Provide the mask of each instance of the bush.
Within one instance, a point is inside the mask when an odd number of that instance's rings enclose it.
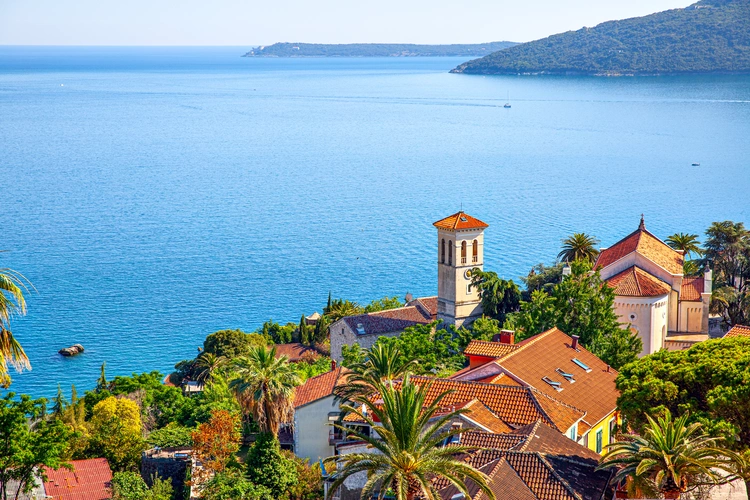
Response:
[[[162,480],[155,476],[153,478],[153,483],[150,489],[138,473],[132,472],[118,472],[113,475],[112,484],[112,488],[113,500],[171,500],[173,491],[170,481]]]
[[[204,500],[276,500],[269,489],[262,486],[256,485],[245,478],[239,471],[228,470],[224,472],[216,474],[204,485],[201,491],[201,498]]]
[[[250,449],[247,458],[247,477],[253,483],[268,488],[271,492],[274,498],[287,498],[288,488],[299,481],[296,464],[284,455],[281,451],[278,439],[270,433],[262,433]]]
[[[181,426],[175,423],[169,423],[166,427],[152,431],[148,436],[147,443],[152,446],[156,446],[164,448],[169,447],[187,447],[192,446],[192,439],[191,434],[195,429],[189,427]]]

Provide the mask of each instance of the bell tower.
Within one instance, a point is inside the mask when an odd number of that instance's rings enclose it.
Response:
[[[483,244],[484,230],[489,225],[461,211],[432,224],[437,228],[438,280],[438,306],[437,317],[446,323],[458,326],[471,323],[483,313],[478,292],[471,284],[470,271],[475,268],[483,269]]]

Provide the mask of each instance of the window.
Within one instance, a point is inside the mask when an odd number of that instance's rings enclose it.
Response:
[[[448,265],[452,265],[453,253],[453,245],[450,241],[448,247]]]
[[[441,244],[441,263],[445,264],[445,239],[442,239]]]
[[[615,439],[617,425],[616,418],[613,417],[611,421],[609,423],[609,443],[613,443]]]
[[[563,376],[565,379],[571,383],[574,383],[575,381],[574,375],[565,372],[559,368],[558,369],[557,367],[556,372]]]
[[[545,376],[541,379],[551,386],[557,391],[559,392],[563,390],[561,382],[557,382]]]
[[[585,364],[581,361],[576,358],[573,358],[572,361],[573,362],[577,365],[583,369],[588,373],[591,372],[591,369]]]
[[[602,441],[603,437],[603,432],[600,428],[596,433],[596,452],[600,454],[602,451],[603,445]]]
[[[571,440],[576,441],[577,439],[577,424],[570,429],[568,436]]]
[[[472,262],[474,263],[478,262],[478,241],[474,240],[472,244]]]
[[[461,264],[466,264],[467,262],[467,244],[464,240],[461,244]]]

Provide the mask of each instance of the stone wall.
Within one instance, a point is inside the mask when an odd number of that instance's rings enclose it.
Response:
[[[187,468],[190,464],[190,459],[178,458],[173,457],[175,452],[181,452],[186,453],[192,451],[181,449],[163,449],[155,453],[154,450],[148,450],[142,454],[141,470],[141,476],[148,485],[151,486],[154,474],[163,480],[170,479],[172,483],[175,500],[185,500],[184,491]]]

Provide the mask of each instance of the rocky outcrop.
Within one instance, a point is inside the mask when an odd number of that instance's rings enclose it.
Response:
[[[76,355],[84,352],[84,347],[80,344],[74,344],[72,346],[60,349],[58,352],[62,355],[67,357]]]

